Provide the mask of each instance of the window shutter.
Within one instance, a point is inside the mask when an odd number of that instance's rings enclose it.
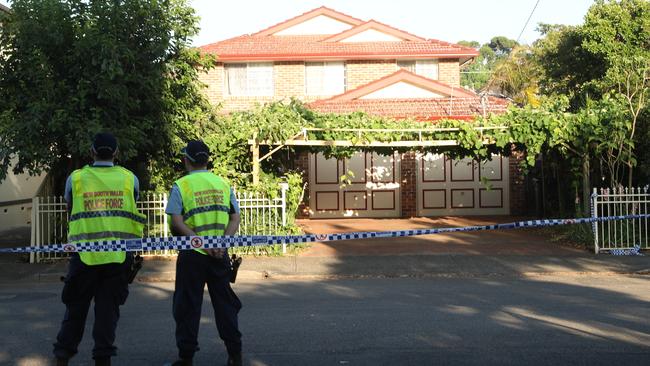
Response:
[[[324,64],[324,73],[323,78],[324,82],[323,89],[323,95],[334,95],[343,93],[345,90],[345,70],[343,62],[329,62]]]
[[[397,62],[397,66],[410,72],[415,73],[416,73],[416,65],[415,61],[409,60],[398,60]]]
[[[415,66],[417,74],[433,80],[438,80],[438,60],[417,60]]]
[[[307,95],[322,95],[323,83],[323,76],[324,62],[309,62],[305,64],[305,91]]]
[[[256,96],[273,96],[273,63],[250,63],[248,66],[247,78],[248,82],[248,91],[247,95]]]

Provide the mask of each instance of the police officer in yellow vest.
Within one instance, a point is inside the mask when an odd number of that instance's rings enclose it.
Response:
[[[95,136],[91,151],[94,161],[92,165],[75,171],[69,176],[66,183],[65,196],[70,214],[69,223],[68,241],[79,246],[87,242],[121,239],[141,238],[146,217],[139,213],[135,203],[138,195],[139,183],[134,174],[127,169],[113,165],[117,150],[117,141],[111,133],[100,133]],[[113,344],[119,315],[119,306],[124,304],[128,295],[128,271],[133,259],[131,255],[124,252],[81,252],[71,255],[62,295],[62,301],[67,307],[54,348],[57,366],[68,365],[68,360],[77,353],[77,347],[81,341],[91,300],[95,301],[95,320],[92,333],[94,340],[93,357],[97,366],[110,365],[112,356],[116,355],[116,348]]]
[[[205,250],[199,249],[179,252],[176,268],[176,279],[173,303],[173,313],[176,324],[176,340],[180,359],[172,365],[183,366],[191,365],[194,354],[198,349],[198,334],[204,288],[206,283],[214,310],[217,329],[227,349],[229,366],[237,366],[242,364],[241,334],[238,328],[238,313],[241,308],[241,303],[229,284],[231,264],[226,250],[217,249]],[[211,236],[234,235],[238,228],[240,219],[238,204],[231,188],[223,179],[207,170],[210,153],[208,147],[201,141],[195,140],[189,142],[182,151],[184,164],[189,174],[178,180],[173,185],[166,211],[171,217],[172,232],[178,236]]]

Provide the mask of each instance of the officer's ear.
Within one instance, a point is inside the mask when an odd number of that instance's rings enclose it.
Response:
[[[191,163],[187,157],[185,156],[183,156],[182,159],[184,166],[187,171],[190,171],[191,169]]]

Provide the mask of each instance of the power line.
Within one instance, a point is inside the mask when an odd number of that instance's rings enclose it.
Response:
[[[537,1],[529,16],[522,29],[516,41],[518,44],[519,42],[521,37],[533,15],[540,1],[541,0],[537,0]]]

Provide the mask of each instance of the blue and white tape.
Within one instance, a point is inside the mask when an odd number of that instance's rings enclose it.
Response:
[[[243,236],[203,236],[129,239],[87,242],[83,243],[54,244],[37,247],[0,248],[0,253],[60,252],[101,252],[124,251],[179,250],[226,248],[283,244],[291,244],[376,238],[386,238],[403,237],[458,232],[539,227],[601,222],[614,220],[618,220],[650,218],[650,214],[632,215],[567,219],[554,219],[532,220],[486,225],[440,228],[403,230],[395,231],[367,232],[338,233],[334,234],[317,234],[286,236],[263,235]],[[635,250],[630,249],[613,251],[612,254],[623,255],[640,254],[640,248]]]
[[[620,256],[642,256],[644,255],[640,252],[641,248],[640,245],[636,245],[632,248],[628,249],[621,249],[617,248],[613,249],[610,249],[609,252],[611,255]]]

